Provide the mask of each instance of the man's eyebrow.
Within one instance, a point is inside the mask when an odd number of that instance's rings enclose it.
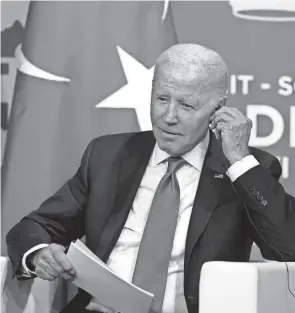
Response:
[[[159,91],[161,92],[157,91],[155,93],[158,97],[159,95],[164,96],[168,96],[170,95],[166,92],[163,92]]]
[[[196,108],[198,108],[200,105],[200,101],[198,100],[193,100],[190,98],[186,98],[179,100],[182,102],[188,103],[187,104],[191,105]]]

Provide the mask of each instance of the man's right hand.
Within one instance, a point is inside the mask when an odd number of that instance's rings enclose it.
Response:
[[[46,247],[36,251],[31,257],[30,261],[35,269],[35,272],[39,278],[46,280],[52,281],[58,277],[61,277],[67,280],[72,280],[75,278],[76,272],[71,263],[64,252],[66,248],[64,246],[54,243]]]

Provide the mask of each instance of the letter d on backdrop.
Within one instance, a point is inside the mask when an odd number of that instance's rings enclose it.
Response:
[[[260,147],[267,147],[276,143],[280,140],[283,134],[284,130],[284,122],[283,118],[279,112],[273,107],[266,105],[252,104],[247,106],[247,117],[251,119],[253,123],[253,125],[249,143],[251,146]],[[267,117],[271,120],[273,125],[272,130],[270,134],[266,136],[262,136],[258,137],[258,129],[257,124],[258,126],[257,119],[258,115],[263,115]]]

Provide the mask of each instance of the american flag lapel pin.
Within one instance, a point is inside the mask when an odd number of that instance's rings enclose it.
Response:
[[[222,174],[216,174],[215,173],[214,178],[222,178],[225,176]]]

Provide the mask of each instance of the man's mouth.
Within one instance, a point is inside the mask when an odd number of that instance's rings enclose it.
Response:
[[[158,128],[164,133],[170,135],[182,135],[180,133],[169,131],[162,128]]]

